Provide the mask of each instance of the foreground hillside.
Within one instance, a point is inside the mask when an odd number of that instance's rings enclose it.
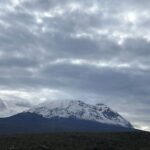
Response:
[[[26,135],[6,136],[1,136],[0,139],[0,150],[150,150],[150,133],[142,132],[144,133],[133,132],[135,133],[66,133],[35,135]]]

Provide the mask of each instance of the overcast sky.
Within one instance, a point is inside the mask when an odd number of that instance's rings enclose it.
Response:
[[[49,100],[56,99],[80,99],[90,103],[103,102],[121,114],[127,119],[136,127],[150,131],[150,40],[150,0],[0,0],[0,98],[5,101],[10,100],[14,102],[20,107],[29,107],[47,99]]]

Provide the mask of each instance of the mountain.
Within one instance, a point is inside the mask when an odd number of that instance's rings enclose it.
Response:
[[[125,127],[132,127],[132,125],[117,113],[112,110],[107,106],[103,104],[99,104],[93,105],[87,104],[82,101],[78,100],[59,100],[61,101],[57,101],[47,102],[43,103],[33,108],[28,111],[29,112],[41,115],[45,118],[52,118],[56,117],[63,118],[77,118],[77,119],[93,121],[101,123],[116,125],[119,125]]]
[[[36,106],[26,111],[10,117],[0,119],[0,133],[3,134],[8,133],[6,134],[13,133],[34,133],[61,132],[70,132],[74,131],[79,132],[100,132],[104,131],[107,132],[130,131],[134,131],[134,130],[131,124],[120,115],[116,112],[112,110],[107,106],[103,104],[101,104],[91,105],[78,100],[69,100],[65,101],[60,101],[46,102]]]

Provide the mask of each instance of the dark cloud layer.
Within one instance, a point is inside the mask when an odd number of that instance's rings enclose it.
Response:
[[[18,106],[29,106],[37,101],[41,101],[45,98],[49,99],[66,98],[83,99],[91,103],[98,102],[102,102],[107,104],[121,113],[136,126],[143,129],[150,130],[150,120],[149,116],[150,110],[147,106],[150,104],[150,78],[150,38],[149,33],[150,25],[149,10],[150,2],[147,0],[129,0],[123,1],[115,0],[111,1],[97,0],[45,0],[9,0],[7,1],[0,1],[0,93],[2,98],[18,96],[22,101],[16,102]],[[30,101],[25,102],[26,98]],[[137,113],[139,113],[137,118]]]

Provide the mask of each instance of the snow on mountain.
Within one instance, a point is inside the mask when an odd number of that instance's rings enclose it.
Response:
[[[132,128],[132,125],[120,115],[116,112],[112,110],[107,106],[103,104],[101,104],[91,105],[79,100],[57,100],[59,101],[45,102],[30,109],[29,110],[28,112],[35,113],[41,115],[46,118],[52,118],[56,117],[63,118],[69,118],[71,117],[83,120],[86,120],[93,121],[106,124],[118,125],[120,126]]]

